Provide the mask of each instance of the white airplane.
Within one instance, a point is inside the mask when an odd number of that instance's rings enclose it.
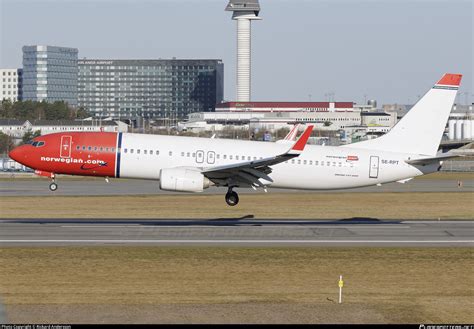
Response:
[[[284,141],[280,143],[123,133],[89,132],[64,132],[41,136],[11,151],[9,155],[13,159],[33,169],[37,174],[53,179],[50,188],[53,192],[58,187],[55,180],[57,174],[144,179],[159,181],[159,187],[166,191],[201,192],[210,186],[227,187],[225,199],[228,205],[235,206],[240,200],[234,188],[250,187],[267,189],[267,187],[316,190],[354,188],[394,182],[404,182],[414,177],[438,171],[443,159],[456,157],[450,154],[436,155],[461,79],[461,74],[445,74],[387,134],[375,139],[338,147],[305,145],[314,127],[309,125],[296,142],[292,141],[296,130],[291,131]]]

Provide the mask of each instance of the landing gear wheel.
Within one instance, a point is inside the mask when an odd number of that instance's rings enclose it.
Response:
[[[53,182],[53,184],[52,182],[49,186],[49,189],[54,192],[55,191],[57,190],[58,186],[57,184]]]
[[[238,204],[239,200],[238,194],[237,193],[233,191],[228,191],[225,197],[226,203],[230,206],[234,206]]]

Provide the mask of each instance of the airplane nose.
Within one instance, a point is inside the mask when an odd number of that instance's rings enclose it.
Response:
[[[19,146],[10,151],[8,155],[9,155],[10,158],[18,162],[22,162],[21,161],[23,157],[23,151],[21,146]]]

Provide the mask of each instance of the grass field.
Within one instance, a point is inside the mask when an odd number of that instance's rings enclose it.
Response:
[[[251,305],[264,311],[257,317],[264,322],[274,322],[270,315],[275,308],[294,309],[295,321],[322,319],[331,322],[358,322],[359,313],[363,322],[439,323],[472,323],[474,303],[473,248],[210,248],[95,247],[49,247],[43,248],[0,248],[0,293],[8,310],[23,309],[37,305],[45,305],[47,310],[72,305],[75,317],[85,309],[90,314],[82,314],[86,322],[98,308],[125,310],[129,307],[152,309],[161,305],[179,308],[182,304],[205,305],[222,304],[232,310]],[[13,320],[20,322],[48,321],[47,313],[41,314],[36,318],[27,312],[22,316],[18,315]],[[340,273],[344,276],[344,304],[337,305],[338,290],[337,283]],[[242,322],[246,321],[246,314],[239,314]],[[181,320],[192,319],[181,313]],[[160,314],[149,315],[159,319]]]
[[[256,194],[248,197],[242,196],[239,205],[235,207],[227,207],[221,195],[189,195],[107,196],[46,196],[42,197],[28,196],[22,197],[8,196],[0,198],[0,218],[237,218],[253,214],[257,218],[334,219],[340,219],[356,217],[386,219],[474,219],[474,194],[469,192],[449,193],[392,193],[384,192],[382,193],[282,193]]]

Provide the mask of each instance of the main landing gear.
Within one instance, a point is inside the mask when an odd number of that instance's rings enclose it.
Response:
[[[234,206],[238,204],[239,200],[238,194],[234,191],[233,192],[232,187],[229,187],[228,191],[225,196],[225,200],[228,205],[230,206]]]

